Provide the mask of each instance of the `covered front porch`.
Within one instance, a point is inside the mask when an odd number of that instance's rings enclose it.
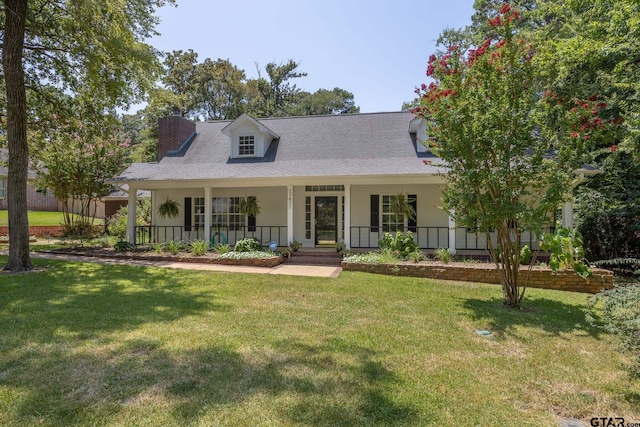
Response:
[[[300,184],[259,182],[245,183],[206,183],[180,188],[162,188],[139,187],[152,191],[152,214],[151,225],[135,226],[136,187],[130,183],[127,237],[129,242],[138,245],[176,241],[206,240],[213,245],[226,243],[232,246],[239,240],[248,237],[257,239],[267,248],[272,241],[284,248],[295,241],[305,248],[341,246],[349,250],[364,250],[378,247],[378,241],[388,232],[394,233],[411,231],[420,248],[424,250],[447,248],[453,251],[486,251],[489,240],[496,237],[457,227],[452,217],[438,207],[441,195],[441,184],[435,181],[419,183],[380,183],[362,180],[361,182],[311,181]],[[417,212],[414,220],[390,212],[390,198],[397,193],[407,194]],[[179,216],[172,218],[163,218],[158,213],[158,206],[167,200],[176,200],[180,205]],[[241,200],[256,198],[261,211],[254,216],[241,212]],[[521,241],[536,250],[540,239],[530,233],[523,233]],[[571,227],[572,206],[568,202],[563,208],[562,225]]]

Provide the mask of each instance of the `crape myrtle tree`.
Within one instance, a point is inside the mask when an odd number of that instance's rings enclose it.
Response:
[[[98,198],[109,193],[113,188],[106,182],[125,168],[126,151],[130,144],[129,138],[124,137],[119,128],[119,123],[115,115],[99,114],[93,116],[86,110],[71,119],[58,116],[51,117],[55,126],[41,130],[43,134],[33,138],[32,147],[38,154],[34,166],[39,175],[35,184],[52,192],[63,208],[64,225],[67,233],[75,235],[89,235],[94,221],[95,205]]]
[[[550,158],[551,142],[541,135],[547,134],[544,120],[549,112],[536,113],[542,95],[536,85],[536,74],[532,61],[536,49],[517,33],[520,12],[505,4],[489,22],[497,37],[487,39],[474,49],[464,51],[457,45],[450,45],[446,51],[429,58],[427,74],[434,81],[417,89],[421,104],[412,111],[427,122],[426,144],[437,155],[448,163],[448,172],[443,175],[446,183],[441,207],[451,212],[458,226],[474,228],[486,233],[491,257],[500,273],[504,300],[507,305],[517,307],[522,303],[526,287],[519,274],[520,262],[521,234],[526,231],[540,234],[560,204],[570,193],[576,159],[569,153],[580,154],[587,139],[568,137],[571,125],[556,129],[555,144],[561,155]],[[489,238],[489,231],[495,231],[496,242]]]
[[[154,71],[158,69],[157,52],[143,41],[155,34],[154,28],[158,21],[153,11],[165,4],[172,4],[174,0],[5,0],[0,5],[0,43],[3,64],[2,77],[6,95],[0,110],[6,110],[6,121],[1,124],[6,130],[9,157],[8,188],[7,195],[9,210],[9,258],[5,269],[16,271],[31,269],[28,238],[29,234],[26,201],[27,174],[29,154],[27,132],[38,120],[28,114],[28,97],[42,103],[48,103],[46,87],[54,86],[69,95],[80,91],[91,96],[95,110],[126,106],[141,99],[143,94],[155,81]]]

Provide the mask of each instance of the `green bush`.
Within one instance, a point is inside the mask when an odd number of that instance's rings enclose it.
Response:
[[[231,248],[229,244],[225,243],[219,243],[215,245],[214,250],[217,254],[223,254],[231,252]]]
[[[184,249],[183,245],[181,243],[174,240],[171,240],[165,243],[165,247],[168,252],[173,255],[175,255],[179,252]]]
[[[191,253],[195,256],[201,256],[205,254],[208,249],[208,242],[204,240],[193,240],[190,245],[191,249]]]
[[[135,248],[134,245],[124,240],[119,240],[114,246],[114,250],[117,252],[122,252],[131,250]]]
[[[109,235],[124,239],[126,236],[126,229],[128,214],[128,207],[126,205],[122,207],[113,215],[106,220],[107,227],[107,231]],[[138,200],[138,204],[136,210],[136,226],[150,225],[151,203],[151,199]]]
[[[581,277],[586,278],[590,276],[592,272],[588,264],[584,258],[584,253],[581,236],[578,232],[574,232],[568,228],[558,227],[554,233],[547,233],[542,236],[541,249],[550,252],[549,267],[556,273],[561,269],[566,269],[571,268]]]
[[[640,275],[640,259],[632,258],[615,258],[617,259],[603,260],[597,261],[593,263],[594,266],[614,271],[616,275],[631,276],[635,275],[636,276]]]
[[[243,252],[262,251],[262,247],[261,243],[257,240],[253,238],[245,238],[238,241],[235,246],[234,251],[237,252]]]
[[[152,243],[150,246],[151,251],[152,251],[159,254],[163,253],[164,249],[164,245],[161,243],[159,243],[155,242],[157,243]]]
[[[421,261],[424,257],[423,253],[419,250],[417,250],[415,251],[410,253],[409,255],[409,259],[410,259],[415,263],[417,263]]]
[[[631,358],[631,364],[627,367],[634,377],[640,377],[640,284],[632,284],[605,291],[590,298],[587,306],[590,310],[586,319],[594,326],[600,326],[617,337],[620,351],[627,355]],[[600,305],[600,313],[597,311]]]
[[[412,231],[408,231],[404,236],[402,232],[397,232],[394,238],[391,233],[385,233],[382,239],[378,241],[380,250],[389,249],[397,253],[399,257],[405,260],[409,258],[411,253],[420,250],[419,245],[414,240]]]
[[[520,264],[523,265],[530,265],[532,261],[532,252],[529,246],[525,245],[521,248],[520,253]]]
[[[451,262],[454,258],[454,254],[447,248],[439,248],[434,251],[434,255],[435,259],[445,263],[445,264]]]

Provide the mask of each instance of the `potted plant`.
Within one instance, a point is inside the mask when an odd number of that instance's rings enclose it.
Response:
[[[158,206],[158,213],[161,217],[165,218],[173,218],[178,216],[179,212],[180,204],[176,201],[166,197],[165,201]]]
[[[299,250],[302,246],[302,244],[296,240],[292,241],[289,246],[292,251],[295,252]]]
[[[249,196],[242,199],[239,203],[238,208],[239,212],[251,216],[256,217],[260,212],[261,207],[258,202],[257,197],[253,196]]]
[[[404,193],[401,192],[397,194],[390,197],[390,208],[393,213],[399,215],[406,216],[411,220],[415,219],[416,213],[415,209],[411,204],[414,200],[408,198]]]

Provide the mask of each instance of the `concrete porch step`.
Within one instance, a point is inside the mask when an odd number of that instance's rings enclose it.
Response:
[[[292,252],[290,258],[285,258],[283,262],[289,264],[308,265],[316,265],[339,266],[341,265],[342,255],[336,252],[335,249],[309,248],[310,249],[299,250],[295,252]]]

